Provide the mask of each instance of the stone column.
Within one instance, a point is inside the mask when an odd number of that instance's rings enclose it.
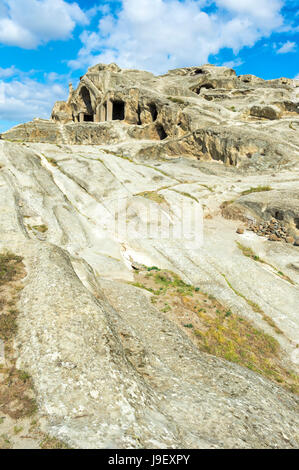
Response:
[[[107,102],[107,115],[106,119],[107,121],[111,121],[113,117],[113,102],[109,99]]]
[[[99,104],[96,108],[96,111],[94,115],[94,122],[100,122],[100,107]]]
[[[105,122],[106,120],[106,106],[107,106],[106,104],[102,104],[100,107],[100,111],[99,109],[100,115],[100,122]]]
[[[79,114],[79,122],[84,122],[84,114],[85,113],[81,112]]]

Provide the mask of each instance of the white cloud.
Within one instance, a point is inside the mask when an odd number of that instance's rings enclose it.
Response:
[[[88,23],[87,17],[80,8],[77,3],[68,3],[63,0],[0,0],[0,43],[7,45],[18,46],[22,48],[34,48],[41,43],[45,43],[51,40],[65,39],[69,38],[77,23],[84,24]]]
[[[66,88],[55,82],[40,83],[28,77],[21,80],[18,77],[9,82],[0,79],[0,120],[11,121],[15,122],[20,121],[27,121],[33,119],[34,117],[49,118],[53,105],[56,100],[66,100],[68,92]]]
[[[269,21],[276,20],[276,14],[282,7],[284,2],[281,0],[216,0],[216,3],[218,6],[230,11],[240,14],[249,15],[250,17],[264,19],[268,22]]]
[[[135,67],[149,70],[160,73],[175,67],[207,63],[209,55],[218,53],[220,49],[225,47],[232,49],[236,55],[243,46],[252,46],[261,38],[269,35],[283,24],[283,19],[280,13],[282,0],[214,0],[214,2],[189,0],[182,1],[176,0],[122,0],[122,8],[117,17],[108,13],[100,20],[98,31],[94,32],[86,31],[81,35],[82,47],[76,59],[69,62],[70,66],[74,68],[84,68],[99,62],[117,62],[120,66],[131,68]],[[213,13],[207,13],[202,10],[203,6],[211,3],[218,7]]]
[[[18,74],[19,73],[18,68],[17,70],[15,66],[12,66],[8,68],[1,68],[0,66],[0,78],[9,78],[13,76]]]
[[[296,44],[297,43],[288,41],[282,45],[276,52],[278,53],[276,54],[282,54],[291,52],[295,52],[296,48]]]
[[[236,59],[222,63],[222,66],[225,66],[231,68],[235,68],[241,66],[244,62],[239,58]]]

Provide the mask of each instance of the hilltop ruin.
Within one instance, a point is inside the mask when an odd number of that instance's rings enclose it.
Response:
[[[82,77],[75,91],[70,83],[68,100],[55,102],[50,121],[37,119],[30,123],[18,126],[4,134],[6,139],[69,144],[101,145],[106,144],[118,144],[118,152],[125,155],[135,155],[144,158],[186,157],[201,160],[215,160],[230,165],[259,169],[274,168],[296,159],[294,144],[299,145],[298,131],[298,82],[287,78],[266,80],[250,75],[237,76],[233,69],[208,65],[171,70],[163,76],[156,76],[149,72],[121,69],[115,64],[99,64],[88,69],[87,73]]]

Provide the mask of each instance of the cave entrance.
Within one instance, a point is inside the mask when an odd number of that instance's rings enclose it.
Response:
[[[125,116],[125,103],[122,101],[114,101],[113,104],[112,120],[124,120]]]
[[[155,103],[151,103],[149,104],[149,108],[152,118],[153,122],[156,121],[158,114],[157,108]]]
[[[85,106],[85,115],[88,116],[93,116],[93,111],[91,102],[91,98],[89,90],[85,87],[82,87],[80,93],[82,99]],[[90,119],[85,119],[85,117],[84,116],[84,121],[86,120],[90,120]]]
[[[204,83],[206,84],[203,84],[193,90],[195,93],[200,94],[201,90],[204,89],[213,89],[215,88],[212,84],[208,83]]]
[[[87,122],[93,122],[93,115],[91,114],[84,114],[84,121]]]
[[[156,127],[157,132],[160,139],[161,140],[163,140],[167,138],[168,136],[162,124],[158,124]]]

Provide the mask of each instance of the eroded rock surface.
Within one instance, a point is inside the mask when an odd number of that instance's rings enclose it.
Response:
[[[93,67],[82,77],[76,91],[71,85],[68,101],[55,103],[50,122],[38,120],[16,127],[4,134],[5,139],[68,144],[104,144],[125,143],[125,149],[130,141],[143,141],[138,155],[153,158],[169,156],[175,157],[183,156],[204,160],[217,160],[233,166],[261,168],[278,168],[296,160],[299,142],[298,136],[299,122],[299,89],[297,81],[284,78],[273,80],[263,80],[250,75],[238,76],[233,69],[208,65],[173,70],[162,77],[136,70],[123,70],[114,64],[106,65],[100,64]],[[120,121],[126,126],[116,126]]]
[[[20,296],[16,348],[19,368],[28,372],[32,378],[43,432],[76,448],[234,448],[298,448],[298,397],[270,377],[199,350],[184,331],[186,325],[173,322],[152,302],[153,292],[133,285],[135,272],[142,266],[156,266],[176,273],[185,283],[196,286],[218,300],[227,310],[253,323],[256,328],[270,335],[279,346],[281,365],[295,377],[299,367],[298,348],[298,249],[295,243],[272,242],[248,230],[245,222],[263,223],[273,217],[285,224],[295,240],[298,236],[298,122],[294,82],[283,79],[267,82],[252,76],[237,77],[231,69],[206,66],[175,70],[160,78],[144,72],[121,70],[116,66],[98,66],[89,70],[76,92],[71,88],[68,102],[55,104],[51,121],[39,120],[19,126],[4,134],[0,143],[0,248],[22,256],[27,275]],[[174,228],[180,221],[179,207],[199,213],[203,207],[204,244],[197,245],[187,240],[168,237],[166,220]],[[99,118],[107,99],[125,103],[123,120],[100,122],[72,122],[88,111]],[[126,202],[128,231],[117,232],[115,224],[121,201]],[[274,108],[276,115],[251,109],[264,103]],[[148,235],[148,224],[156,225],[159,219],[160,237]],[[89,102],[81,101],[83,86],[95,95]]]

